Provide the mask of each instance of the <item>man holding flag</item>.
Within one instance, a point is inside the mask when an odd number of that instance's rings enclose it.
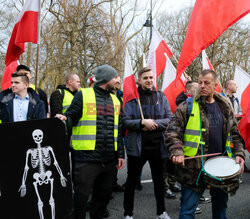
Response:
[[[167,99],[163,93],[155,91],[154,82],[154,74],[148,66],[140,70],[138,74],[138,79],[139,85],[138,89],[139,95],[139,100],[142,105],[138,105],[138,101],[135,99],[129,101],[125,104],[123,122],[124,128],[128,130],[128,140],[126,150],[128,158],[128,173],[127,180],[125,184],[124,201],[124,215],[126,219],[132,219],[134,204],[134,197],[136,184],[145,163],[149,160],[154,185],[154,189],[157,207],[156,218],[163,219],[169,219],[168,215],[165,211],[164,194],[162,162],[162,159],[168,156],[167,152],[164,148],[164,132],[172,116],[171,110]],[[140,113],[140,106],[142,110]]]

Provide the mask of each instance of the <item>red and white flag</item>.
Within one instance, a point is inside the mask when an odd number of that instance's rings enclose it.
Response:
[[[208,69],[213,70],[214,72],[214,68],[211,63],[205,51],[206,50],[202,50],[202,62],[203,70]],[[215,91],[219,93],[221,93],[221,89],[219,84],[217,84]]]
[[[249,101],[248,107],[247,107],[245,115],[244,114],[238,126],[239,132],[240,130],[241,135],[245,142],[245,146],[248,152],[250,152],[250,103]]]
[[[149,53],[148,57],[147,66],[149,66],[152,70],[155,76],[155,82],[156,84],[156,79],[164,70],[166,62],[166,57],[164,54],[166,53],[169,58],[173,55],[173,54],[160,34],[155,28],[152,28],[152,36],[150,45],[149,49]]]
[[[16,70],[16,69],[19,64],[18,61],[14,61],[6,67],[5,68],[3,75],[2,81],[1,84],[1,89],[4,90],[9,88],[10,86],[11,88],[11,74],[17,71]]]
[[[242,0],[238,1],[234,0],[196,0],[192,14],[189,23],[184,43],[182,49],[177,68],[177,78],[181,78],[181,75],[185,70],[200,53],[204,49],[214,42],[225,30],[236,22],[245,15],[249,13],[250,9],[250,0]]]
[[[129,101],[133,99],[138,99],[139,97],[139,96],[136,84],[135,78],[133,73],[133,69],[131,64],[131,60],[127,49],[126,48],[125,61],[124,74],[123,97],[123,109],[125,105],[128,101]]]
[[[185,78],[182,74],[181,80],[180,78],[177,82],[175,81],[176,77],[176,70],[172,63],[166,54],[166,63],[164,73],[163,83],[162,86],[162,92],[164,93],[168,100],[170,105],[171,111],[174,113],[177,107],[175,101],[176,101],[176,97],[183,91],[185,90],[185,86],[184,84]]]
[[[241,68],[240,67],[236,65],[234,77],[234,80],[238,87],[235,96],[238,97],[244,115],[246,112],[247,108],[250,101],[250,75]]]
[[[202,50],[202,60],[203,70],[208,69],[210,69],[214,71],[214,69],[205,51],[206,50]]]
[[[39,43],[39,34],[40,4],[40,0],[26,0],[24,4],[23,8],[20,14],[17,19],[17,21],[14,27],[9,43],[6,55],[5,64],[7,66],[12,62],[18,60],[19,60],[20,56],[25,50],[25,42]]]

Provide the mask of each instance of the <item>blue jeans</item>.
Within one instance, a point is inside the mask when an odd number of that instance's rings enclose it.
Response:
[[[192,190],[186,187],[182,186],[181,193],[181,211],[180,209],[179,219],[194,219],[195,217],[195,211],[198,206],[199,200],[203,193],[203,192],[199,193]],[[226,211],[228,199],[228,194],[227,194],[223,191],[222,190],[217,188],[211,187],[210,192],[212,204],[213,219],[227,219],[226,215]]]

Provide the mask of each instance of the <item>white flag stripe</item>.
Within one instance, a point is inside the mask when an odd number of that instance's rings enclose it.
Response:
[[[208,63],[207,58],[208,58],[206,53],[205,50],[202,50],[202,62],[203,70],[208,69],[210,69],[210,67]]]
[[[22,10],[19,15],[17,19],[17,21],[18,23],[21,19],[23,15],[26,11],[32,11],[39,12],[40,10],[40,0],[26,0],[23,6]]]
[[[162,86],[161,92],[162,90],[162,92],[175,80],[176,76],[176,69],[169,58],[168,57],[166,53],[163,54],[166,56],[166,65],[164,71],[164,76]],[[183,73],[181,77],[181,78],[184,83],[186,80],[186,79]]]
[[[241,96],[245,89],[246,89],[250,82],[250,75],[237,65],[236,65],[234,77],[234,80],[238,87],[235,96],[238,97],[240,104],[241,102]]]
[[[164,76],[162,86],[162,92],[175,80],[176,76],[176,70],[172,63],[168,57],[166,53],[163,54],[166,56],[166,65],[164,71]]]

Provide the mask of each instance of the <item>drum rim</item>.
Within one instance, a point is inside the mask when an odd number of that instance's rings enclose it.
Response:
[[[239,168],[240,166],[239,170],[235,173],[231,175],[227,176],[220,176],[212,175],[211,173],[211,175],[216,177],[222,180],[228,180],[237,176],[240,175],[241,171],[241,167],[239,163]],[[207,171],[205,169],[205,165],[207,162],[213,160],[211,159],[224,158],[230,159],[235,161],[235,158],[224,156],[216,156],[214,157],[213,157],[205,161],[204,165],[204,169],[206,173]]]

